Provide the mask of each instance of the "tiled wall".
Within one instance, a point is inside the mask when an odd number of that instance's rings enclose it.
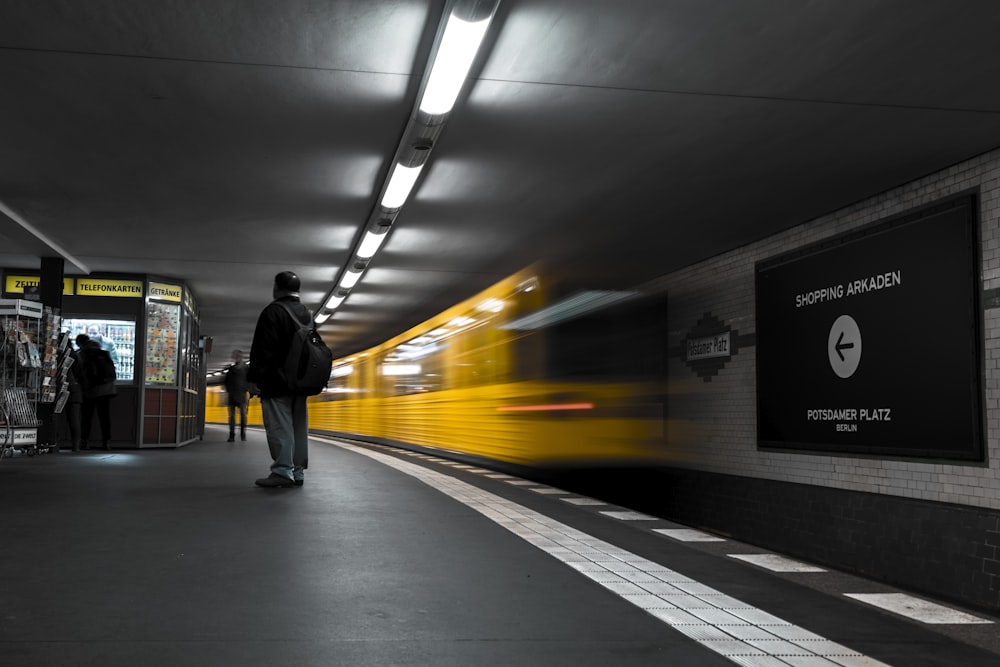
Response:
[[[994,151],[748,246],[662,278],[658,283],[669,295],[670,347],[679,348],[681,339],[708,312],[739,332],[740,337],[752,342],[755,332],[754,263],[847,232],[974,188],[979,191],[984,305],[983,382],[987,448],[987,463],[964,464],[803,453],[788,453],[758,450],[756,438],[755,346],[742,346],[725,367],[706,383],[675,355],[670,368],[669,418],[678,423],[698,425],[691,437],[668,438],[677,466],[713,472],[742,475],[995,509],[1000,509],[1000,308],[995,297],[1000,285],[1000,151]]]
[[[654,286],[668,293],[672,357],[669,370],[668,429],[669,452],[677,471],[687,471],[665,486],[660,502],[673,517],[725,531],[742,539],[856,571],[903,586],[995,610],[1000,608],[1000,355],[1000,149],[978,157],[737,250],[661,278]],[[755,263],[971,190],[978,192],[982,262],[984,339],[982,376],[986,461],[966,464],[939,461],[761,450],[757,447],[756,392]],[[683,339],[708,312],[734,330],[738,350],[708,383],[684,364],[680,350]]]

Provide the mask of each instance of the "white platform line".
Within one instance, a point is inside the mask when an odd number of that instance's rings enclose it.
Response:
[[[653,529],[653,531],[679,541],[688,542],[723,542],[725,539],[694,529]]]
[[[844,594],[848,597],[927,624],[990,624],[991,620],[981,618],[912,596],[899,593],[891,594]]]
[[[609,504],[606,502],[590,498],[580,497],[570,497],[561,499],[564,501],[575,505],[584,506],[604,506]]]
[[[601,511],[600,514],[613,518],[626,521],[655,521],[660,519],[656,517],[638,512],[632,511]]]
[[[319,438],[345,449],[373,459],[418,479],[473,509],[611,591],[618,589],[617,594],[707,648],[743,665],[756,664],[749,659],[757,657],[759,665],[817,665],[851,667],[885,667],[885,664],[732,598],[674,571],[522,506],[449,476],[397,458],[347,443]],[[757,639],[745,638],[750,626],[756,626]],[[795,650],[796,655],[785,660],[786,650]],[[684,606],[683,599],[698,601]]]
[[[729,557],[743,561],[772,571],[789,573],[792,572],[826,572],[826,570],[809,564],[799,562],[776,554],[729,554]]]

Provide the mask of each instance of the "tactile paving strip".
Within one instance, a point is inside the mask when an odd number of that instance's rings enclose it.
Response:
[[[338,446],[373,459],[418,479],[470,507],[542,550],[711,650],[741,665],[760,666],[887,667],[883,663],[810,632],[660,565],[556,521],[544,515],[449,476],[375,451],[338,441],[331,441]]]

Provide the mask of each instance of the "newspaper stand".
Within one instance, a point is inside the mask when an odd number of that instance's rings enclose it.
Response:
[[[45,309],[40,303],[23,300],[0,300],[0,324],[3,336],[0,348],[0,443],[0,458],[13,456],[17,452],[31,456],[42,451],[48,451],[48,445],[38,445],[39,420],[37,406],[42,397],[42,385],[47,369],[47,348],[51,348],[45,317]]]

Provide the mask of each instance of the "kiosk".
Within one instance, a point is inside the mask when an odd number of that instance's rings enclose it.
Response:
[[[82,332],[96,339],[115,361],[118,393],[111,403],[112,447],[178,447],[198,439],[203,431],[202,414],[205,387],[203,354],[199,344],[199,315],[193,295],[183,281],[159,276],[124,274],[95,274],[85,277],[64,277],[61,330],[68,333],[71,341]],[[12,299],[31,298],[41,274],[28,271],[7,270],[4,276],[4,297]]]

